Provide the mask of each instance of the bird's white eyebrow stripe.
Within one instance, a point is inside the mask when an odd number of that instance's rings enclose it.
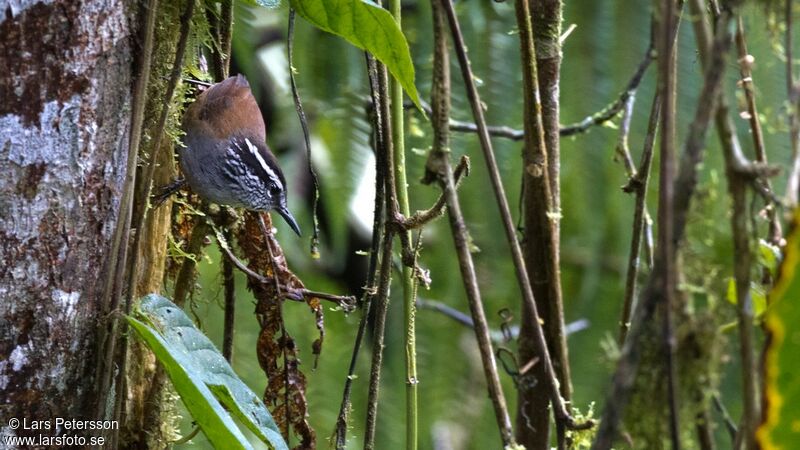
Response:
[[[249,149],[251,153],[255,156],[259,163],[271,179],[281,190],[283,187],[279,177],[277,175],[267,164],[263,158],[255,145],[251,143],[249,139],[245,138],[245,142]]]

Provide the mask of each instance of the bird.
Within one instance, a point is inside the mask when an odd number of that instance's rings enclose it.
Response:
[[[213,85],[199,95],[195,101],[186,109],[182,126],[184,132],[183,145],[179,150],[179,162],[186,181],[194,192],[204,199],[214,203],[261,212],[274,210],[282,216],[294,232],[300,235],[300,228],[287,206],[287,188],[285,178],[276,158],[266,144],[266,126],[248,82],[244,75],[235,75]]]

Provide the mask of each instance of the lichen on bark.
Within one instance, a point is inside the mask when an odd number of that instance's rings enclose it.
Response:
[[[123,175],[130,101],[130,33],[127,3],[121,0],[102,2],[70,0],[56,4],[22,1],[5,7],[0,18],[0,99],[0,180],[0,325],[0,423],[10,416],[43,419],[58,417],[85,417],[98,393],[93,383],[96,329],[102,285],[99,281],[109,262],[105,257],[117,217],[119,192]],[[6,427],[1,433],[14,433]]]

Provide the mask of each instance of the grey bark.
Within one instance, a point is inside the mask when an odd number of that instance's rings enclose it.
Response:
[[[107,393],[97,392],[94,377],[97,354],[97,338],[104,274],[117,262],[107,260],[116,223],[128,145],[131,74],[131,22],[126,0],[70,0],[53,3],[24,0],[0,0],[0,171],[0,288],[0,435],[24,434],[7,426],[9,419],[50,420],[57,418],[87,418],[96,400]]]

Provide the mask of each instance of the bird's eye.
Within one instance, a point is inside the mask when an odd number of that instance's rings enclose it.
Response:
[[[281,189],[277,186],[273,186],[269,188],[269,192],[272,197],[277,197],[281,193]]]

